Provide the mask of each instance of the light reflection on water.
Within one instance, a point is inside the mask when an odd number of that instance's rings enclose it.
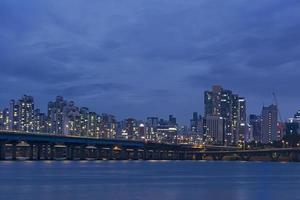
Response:
[[[252,162],[228,162],[224,161],[220,162],[206,161],[73,161],[25,161],[19,162],[5,161],[0,163],[0,199],[26,200],[45,199],[69,199],[73,200],[96,199],[118,199],[127,200],[141,199],[145,200],[160,199],[166,200],[173,199],[246,199],[299,199],[298,188],[300,184],[300,164],[294,163]]]

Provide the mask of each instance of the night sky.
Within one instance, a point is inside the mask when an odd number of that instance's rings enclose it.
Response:
[[[16,99],[24,94],[33,95],[37,106],[46,111],[47,102],[59,94],[70,100],[74,100],[78,106],[85,106],[99,113],[106,112],[114,114],[120,119],[127,117],[144,119],[148,116],[166,117],[172,113],[182,122],[188,122],[193,111],[203,112],[203,92],[215,84],[220,84],[247,98],[248,104],[248,113],[260,113],[262,105],[272,103],[272,91],[276,92],[283,118],[291,117],[300,107],[300,92],[299,88],[300,68],[300,0],[145,0],[73,0],[47,1],[35,0],[0,0],[0,107],[7,107],[10,99]]]

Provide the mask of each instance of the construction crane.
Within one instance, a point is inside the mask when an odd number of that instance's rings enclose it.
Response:
[[[275,92],[272,93],[273,97],[274,103],[277,107],[278,115],[280,121],[278,122],[283,122],[280,110],[277,97],[275,93]]]
[[[281,114],[279,107],[279,106],[276,94],[274,93],[276,92],[271,93],[273,94],[273,99],[275,106],[276,104],[279,120],[279,122],[277,124],[277,132],[278,130],[277,135],[278,133],[277,137],[279,138],[282,138],[284,134],[284,126]]]

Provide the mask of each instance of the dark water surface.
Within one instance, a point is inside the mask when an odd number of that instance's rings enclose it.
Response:
[[[161,199],[165,200],[174,199],[206,199],[204,200],[217,199],[269,199],[273,200],[278,199],[300,199],[300,164],[296,163],[250,162],[227,162],[189,161],[159,161],[155,162],[147,161],[99,161],[81,162],[77,161],[71,162],[62,161],[44,162],[32,162],[28,161],[20,162],[5,161],[0,163],[0,200],[26,200],[55,199],[62,200],[66,199],[75,200],[113,199],[124,200],[150,200]]]

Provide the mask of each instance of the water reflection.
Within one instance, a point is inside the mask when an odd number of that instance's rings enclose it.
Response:
[[[300,165],[296,163],[284,163],[242,162],[184,161],[77,161],[53,161],[37,162],[33,161],[15,162],[0,162],[0,199],[20,199],[24,200],[29,199],[69,199],[73,200],[92,199],[144,199],[142,200],[162,199],[166,200],[173,199],[239,199],[296,199],[298,194],[298,186],[300,183],[300,176],[298,173],[300,169]]]

